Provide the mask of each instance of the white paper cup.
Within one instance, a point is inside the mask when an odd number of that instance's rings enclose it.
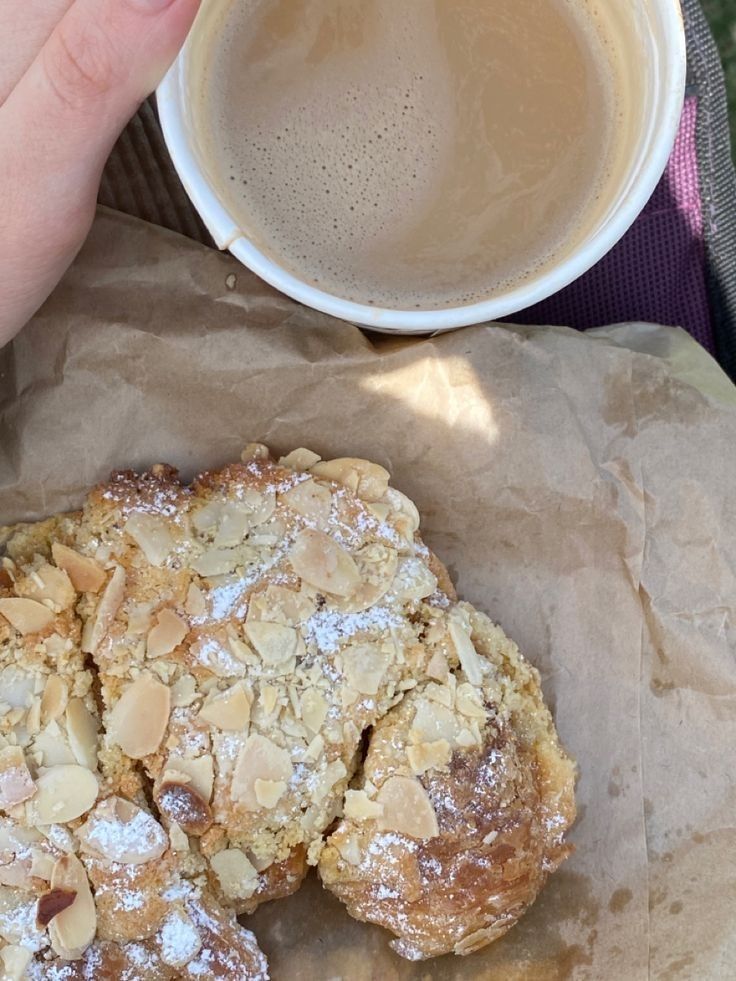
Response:
[[[523,284],[478,303],[452,308],[416,311],[396,310],[359,304],[317,289],[294,276],[262,251],[244,233],[207,178],[191,119],[188,95],[192,44],[196,42],[196,28],[158,91],[158,106],[166,143],[183,185],[219,248],[230,250],[242,263],[275,288],[302,303],[330,315],[380,331],[410,334],[444,331],[502,318],[535,304],[567,286],[596,264],[625,234],[648,201],[664,171],[677,134],[684,98],[686,71],[686,50],[680,0],[613,0],[635,24],[631,42],[637,45],[639,77],[634,78],[642,116],[628,147],[628,165],[621,170],[621,175],[583,238],[556,262],[524,280]]]

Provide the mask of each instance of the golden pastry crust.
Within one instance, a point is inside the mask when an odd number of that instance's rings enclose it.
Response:
[[[5,531],[0,590],[0,970],[5,978],[132,978],[240,977],[256,981],[267,978],[266,964],[253,936],[220,907],[208,889],[202,863],[176,855],[165,830],[148,811],[142,794],[133,801],[110,795],[110,787],[98,767],[99,717],[92,673],[81,650],[82,623],[76,613],[81,587],[101,588],[105,578],[102,568],[81,559],[68,548],[79,518],[72,516]]]
[[[89,495],[76,538],[78,552],[105,562],[107,584],[83,611],[89,627],[105,615],[110,622],[97,642],[87,630],[88,646],[99,668],[106,711],[103,768],[116,790],[131,792],[133,775],[142,769],[153,782],[156,804],[165,819],[189,835],[210,863],[212,883],[238,912],[252,911],[259,902],[297,889],[306,869],[305,856],[315,862],[325,829],[338,816],[344,792],[358,764],[362,736],[422,674],[431,655],[423,637],[448,603],[431,568],[431,556],[416,535],[419,519],[412,504],[388,486],[387,472],[362,460],[319,462],[305,473],[258,451],[243,463],[200,476],[189,488],[181,485],[171,468],[161,467],[146,475],[123,473]],[[137,715],[126,721],[127,703],[151,705],[145,717],[162,719],[152,741],[141,743]],[[104,607],[116,581],[120,584],[112,606]]]
[[[561,749],[549,712],[544,705],[537,672],[526,663],[515,646],[487,618],[463,604],[449,615],[460,614],[479,659],[454,668],[446,684],[426,683],[417,687],[374,728],[357,791],[348,793],[346,813],[321,854],[319,870],[323,882],[356,918],[378,923],[397,934],[392,948],[408,959],[421,959],[451,952],[469,954],[503,935],[533,902],[548,876],[570,853],[563,836],[574,820],[574,766]],[[464,733],[469,722],[480,723],[480,744],[473,744]],[[401,787],[404,799],[411,799],[411,813],[403,813],[392,787]]]

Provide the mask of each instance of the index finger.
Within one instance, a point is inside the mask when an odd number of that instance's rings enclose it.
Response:
[[[0,0],[0,106],[5,101],[12,90],[28,69],[58,23],[75,0]]]

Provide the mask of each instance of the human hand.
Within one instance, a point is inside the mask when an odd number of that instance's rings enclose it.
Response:
[[[11,339],[46,299],[81,247],[92,221],[103,167],[116,139],[143,99],[155,88],[182,45],[201,0],[0,0],[0,346]]]

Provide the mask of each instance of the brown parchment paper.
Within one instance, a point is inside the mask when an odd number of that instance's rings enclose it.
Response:
[[[577,849],[521,924],[485,953],[418,964],[404,963],[389,951],[385,932],[351,921],[313,878],[293,899],[261,909],[249,922],[271,959],[274,981],[406,979],[718,979],[736,976],[736,914],[734,750],[736,746],[735,582],[736,550],[736,391],[710,358],[683,333],[638,324],[584,336],[562,329],[479,327],[431,339],[369,339],[358,330],[299,307],[260,283],[231,259],[151,225],[102,211],[83,253],[51,300],[0,359],[0,524],[77,506],[86,488],[115,468],[172,462],[186,474],[236,458],[244,442],[261,439],[281,451],[304,443],[325,455],[363,455],[384,464],[421,509],[425,539],[448,564],[461,594],[496,617],[540,669],[563,739],[580,764],[580,818],[572,837]]]

